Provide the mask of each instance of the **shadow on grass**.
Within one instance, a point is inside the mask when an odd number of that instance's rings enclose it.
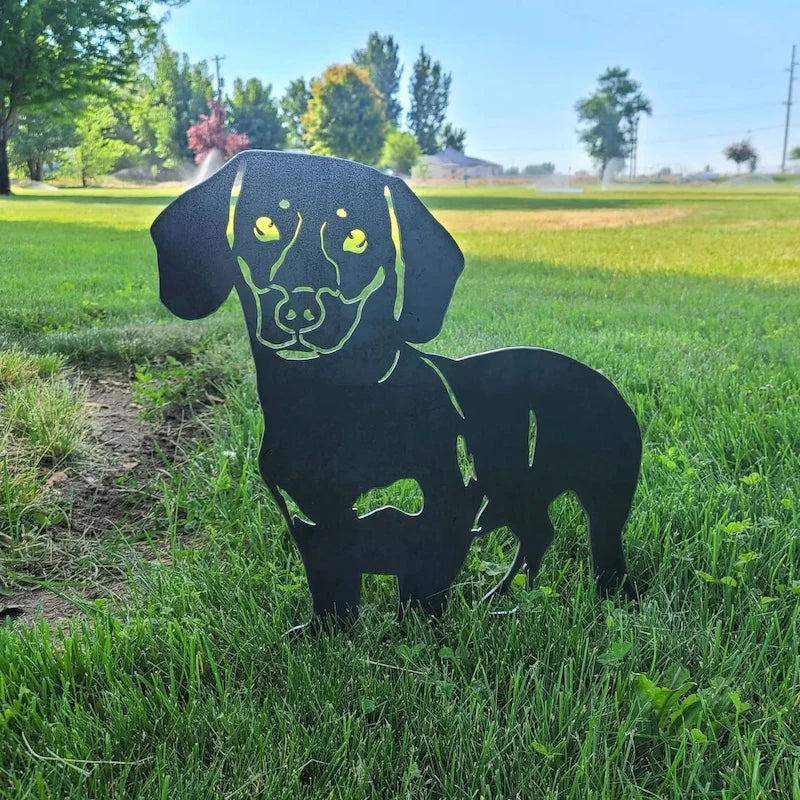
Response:
[[[75,204],[150,205],[166,205],[182,192],[176,189],[165,189],[163,194],[151,193],[143,194],[141,189],[124,190],[126,189],[112,190],[116,192],[125,192],[130,191],[131,195],[123,195],[94,191],[90,194],[71,194],[80,190],[69,189],[69,193],[55,192],[44,194],[26,194],[17,193],[0,198],[0,203],[5,202],[56,201],[60,203]]]
[[[475,211],[498,210],[509,211],[532,210],[563,210],[610,209],[651,207],[665,204],[664,197],[599,197],[572,195],[562,197],[549,195],[533,195],[529,197],[508,195],[481,195],[471,196],[443,194],[439,195],[423,193],[420,197],[426,206],[433,210],[454,210]]]
[[[740,190],[726,194],[711,190],[698,190],[697,194],[689,192],[676,193],[662,190],[630,192],[622,196],[613,191],[603,194],[595,194],[594,190],[587,194],[542,194],[530,189],[530,195],[521,195],[516,187],[513,194],[475,192],[475,194],[450,192],[438,193],[420,186],[419,197],[431,210],[459,210],[470,211],[493,210],[515,211],[526,210],[559,210],[626,209],[681,204],[742,202],[747,199],[762,201],[770,197],[769,192]],[[150,205],[164,207],[185,190],[171,187],[160,192],[156,189],[148,189],[145,195],[142,189],[89,190],[83,195],[80,189],[72,189],[61,192],[33,194],[16,194],[0,198],[0,208],[3,202],[56,201],[67,204]],[[776,192],[774,199],[792,197],[788,192]]]
[[[425,205],[434,210],[569,210],[635,208],[662,205],[667,201],[662,197],[629,196],[621,197],[612,194],[601,196],[568,195],[562,196],[531,193],[530,197],[511,194],[477,194],[473,196],[447,193],[429,194],[423,190],[419,195]],[[72,204],[147,205],[166,205],[179,194],[178,190],[165,190],[163,195],[151,191],[141,195],[142,190],[117,190],[108,193],[92,190],[86,194],[80,194],[80,190],[69,190],[70,193],[18,194],[3,199],[13,202],[44,201]],[[130,191],[130,195],[116,193]]]
[[[429,193],[423,189],[419,197],[431,210],[463,210],[467,211],[496,210],[509,211],[532,210],[554,210],[573,211],[599,209],[628,209],[661,206],[684,206],[696,204],[712,204],[741,203],[748,200],[762,202],[766,200],[784,202],[788,199],[794,199],[793,195],[785,192],[770,193],[737,191],[725,195],[714,191],[695,194],[689,192],[643,191],[639,194],[629,193],[622,195],[612,192],[605,194],[570,194],[566,195],[538,194],[531,190],[530,196],[516,194],[483,194]]]

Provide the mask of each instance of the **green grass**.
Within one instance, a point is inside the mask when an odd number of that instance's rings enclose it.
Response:
[[[642,477],[625,537],[631,572],[646,587],[640,610],[596,601],[589,573],[584,519],[571,499],[553,507],[558,533],[535,587],[517,589],[520,614],[491,617],[477,599],[494,583],[510,551],[502,535],[476,542],[444,620],[394,619],[391,581],[367,578],[365,612],[353,634],[293,639],[283,634],[309,615],[309,600],[299,559],[257,475],[256,457],[261,425],[239,311],[232,301],[209,320],[190,324],[171,319],[158,304],[154,254],[146,228],[168,197],[146,192],[89,190],[0,200],[0,341],[36,354],[62,353],[74,367],[134,366],[148,412],[201,399],[208,390],[225,398],[202,418],[209,435],[199,440],[191,460],[158,475],[158,500],[136,534],[146,541],[170,543],[170,564],[130,564],[136,593],[125,605],[79,601],[87,614],[64,631],[0,629],[0,797],[71,797],[624,798],[800,798],[800,258],[800,191],[784,186],[755,189],[669,187],[557,197],[510,188],[428,189],[422,196],[441,217],[459,212],[453,231],[468,258],[443,331],[430,349],[455,356],[511,344],[552,346],[599,368],[617,384],[640,418],[645,440]],[[621,228],[493,231],[483,212],[647,210],[666,206],[684,208],[687,215],[669,222]]]
[[[0,532],[6,545],[20,545],[26,534],[37,532],[40,526],[37,522],[47,518],[47,511],[53,507],[53,498],[46,490],[47,479],[65,459],[79,451],[88,433],[83,390],[69,383],[63,370],[64,357],[52,354],[34,355],[13,346],[0,351],[0,499]],[[11,558],[0,558],[0,589],[6,580]]]

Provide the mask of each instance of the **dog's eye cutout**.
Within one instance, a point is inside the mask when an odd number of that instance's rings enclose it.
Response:
[[[366,249],[368,244],[366,234],[360,229],[352,229],[344,241],[342,247],[343,251],[362,254]]]
[[[253,231],[254,235],[259,241],[264,242],[278,240],[280,236],[279,230],[271,218],[266,216],[263,216],[256,219]]]

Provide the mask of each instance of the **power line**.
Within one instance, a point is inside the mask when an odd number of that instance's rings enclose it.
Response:
[[[642,143],[647,145],[700,140],[741,135],[741,130],[715,132],[696,136],[674,137],[659,139],[639,139]],[[499,148],[490,148],[497,152],[508,152],[569,151],[582,149],[580,143],[567,147],[561,145],[528,147],[522,146]],[[748,133],[775,130],[782,128],[782,125],[774,125],[746,129]]]
[[[790,122],[790,117],[792,101],[792,92],[794,79],[794,67],[798,65],[795,59],[796,46],[793,44],[789,71],[789,80],[787,101],[785,102],[786,108],[786,115],[784,136],[781,169],[781,173],[785,173],[785,169]]]
[[[658,120],[726,113],[734,111],[753,110],[771,108],[775,109],[780,106],[785,105],[785,101],[773,101],[763,103],[701,109],[697,109],[686,111],[667,114],[658,113],[654,116]],[[501,123],[482,126],[482,130],[517,130],[519,126],[511,124]]]
[[[741,129],[736,131],[721,132],[696,136],[669,138],[663,139],[649,140],[646,144],[656,144],[687,141],[691,141],[707,139],[720,138],[724,136],[735,136],[741,134]],[[772,126],[766,126],[746,129],[748,133],[780,129],[782,125],[776,125]]]
[[[658,119],[666,119],[722,113],[726,113],[734,111],[762,109],[767,108],[774,108],[784,103],[774,101],[772,102],[732,106],[722,108],[700,109],[693,110],[668,114],[658,114]]]

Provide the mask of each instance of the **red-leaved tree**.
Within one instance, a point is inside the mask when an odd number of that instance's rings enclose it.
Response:
[[[200,120],[187,129],[187,137],[190,149],[195,153],[195,163],[200,164],[205,156],[212,150],[216,150],[229,157],[248,148],[250,144],[248,136],[225,126],[226,111],[223,104],[209,99],[208,106],[210,113],[206,115],[200,115]]]

